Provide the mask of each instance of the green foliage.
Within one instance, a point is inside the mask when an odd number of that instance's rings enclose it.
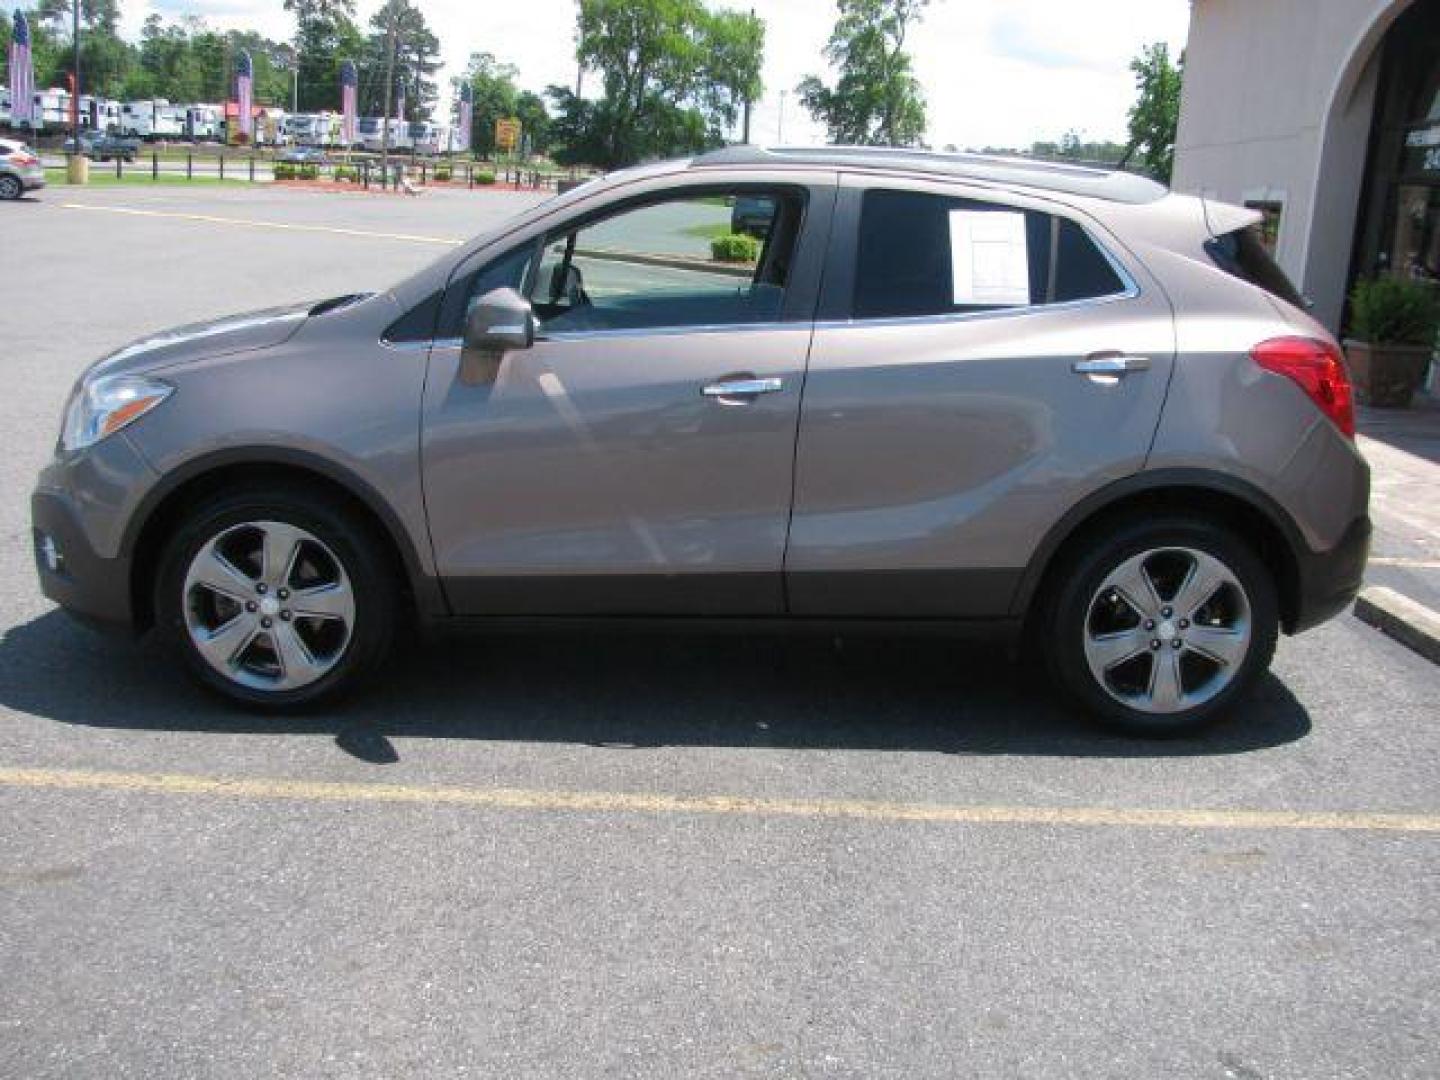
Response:
[[[723,9],[712,10],[701,0],[579,0],[577,59],[585,69],[599,74],[604,94],[598,101],[579,97],[568,88],[552,86],[547,92],[557,114],[550,134],[562,149],[555,158],[563,163],[586,162],[612,168],[648,158],[693,152],[722,144],[726,131],[733,127],[745,102],[760,98],[765,31],[764,22],[751,15]]]
[[[437,166],[433,174],[435,182],[449,182],[452,178],[452,168],[446,164],[442,166]]]
[[[354,22],[355,9],[354,0],[284,0],[284,8],[295,17],[297,27],[293,48],[287,55],[287,66],[298,65],[298,104],[301,112],[332,110],[338,108],[340,64],[346,59],[362,60],[366,46],[365,38]]]
[[[387,0],[370,20],[371,33],[356,58],[360,76],[358,91],[359,110],[362,115],[381,116],[385,114],[385,75],[388,63],[388,32],[393,23],[396,41],[394,84],[390,98],[390,115],[398,117],[399,91],[404,89],[406,120],[422,120],[431,117],[439,95],[434,76],[440,67],[438,38],[430,29],[420,8],[410,0]]]
[[[816,76],[807,76],[797,87],[801,102],[816,120],[825,124],[831,142],[850,145],[913,146],[922,142],[926,127],[926,107],[920,86],[913,74],[911,58],[904,50],[908,29],[919,20],[929,0],[838,0],[839,16],[823,54],[839,72],[838,80],[832,88]]]
[[[276,180],[315,180],[319,178],[319,166],[311,163],[276,162],[273,167],[273,175]]]
[[[543,152],[548,146],[550,118],[542,99],[534,93],[520,90],[516,84],[518,71],[513,65],[499,61],[493,54],[486,52],[472,53],[463,77],[452,81],[457,97],[460,86],[469,83],[473,92],[471,148],[484,156],[493,156],[495,149],[495,124],[498,119],[513,118],[520,120],[522,127],[522,139],[533,153]]]
[[[486,186],[493,185],[496,181],[496,173],[489,171],[482,171],[474,174],[474,183]]]
[[[711,242],[711,253],[714,260],[724,262],[753,264],[758,260],[760,253],[760,244],[757,239],[746,234],[728,233],[715,237]]]
[[[1434,345],[1440,325],[1440,300],[1434,287],[1423,282],[1391,277],[1379,277],[1359,281],[1350,294],[1351,314],[1350,330],[1353,338],[1375,344]]]
[[[1129,65],[1136,77],[1137,97],[1129,112],[1130,152],[1139,152],[1139,159],[1155,178],[1168,184],[1173,172],[1175,142],[1178,124],[1183,76],[1183,53],[1178,64],[1171,63],[1168,46],[1164,43],[1156,43],[1146,47]]]
[[[360,181],[360,172],[358,168],[352,165],[336,165],[332,172],[332,178],[338,182],[348,182],[355,183]]]

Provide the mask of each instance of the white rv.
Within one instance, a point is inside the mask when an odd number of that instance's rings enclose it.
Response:
[[[384,119],[377,117],[360,117],[357,123],[357,137],[362,147],[367,151],[378,152],[382,150],[384,142],[382,133],[385,129]],[[388,146],[390,150],[402,150],[410,148],[412,144],[407,123],[399,118],[391,118],[388,125]]]
[[[411,122],[408,129],[410,143],[416,154],[435,155],[446,149],[447,129],[436,123],[427,121]]]
[[[196,104],[185,107],[183,136],[193,142],[216,141],[220,138],[223,119],[223,107],[218,105],[204,104]]]
[[[172,105],[165,99],[156,99],[126,102],[121,105],[121,132],[128,136],[145,139],[176,139],[185,134],[186,110],[183,106]]]

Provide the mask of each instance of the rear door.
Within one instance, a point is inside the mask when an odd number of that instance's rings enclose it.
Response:
[[[802,615],[990,617],[1008,613],[1020,576],[1048,529],[1087,494],[1142,467],[1156,429],[1174,358],[1172,308],[1156,283],[1096,222],[1077,211],[1041,200],[948,183],[844,178],[825,290],[811,354],[797,450],[795,502],[786,565],[790,611]]]

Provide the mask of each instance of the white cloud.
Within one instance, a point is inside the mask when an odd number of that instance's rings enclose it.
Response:
[[[1176,53],[1183,47],[1190,17],[1187,0],[935,0],[908,43],[929,104],[929,141],[935,146],[1021,146],[1077,128],[1088,137],[1123,140],[1126,111],[1135,93],[1128,62],[1147,42],[1166,41]],[[575,0],[525,0],[513,3],[482,3],[478,0],[416,0],[443,44],[444,80],[461,71],[472,51],[488,51],[520,68],[522,86],[538,91],[553,83],[573,85],[577,73],[573,53]],[[823,141],[824,133],[800,108],[793,90],[804,74],[824,72],[823,49],[835,17],[834,5],[826,0],[717,0],[728,8],[754,11],[768,22],[764,97],[752,112],[752,140],[772,144],[780,136],[781,101],[784,90],[783,141],[793,144]],[[135,33],[152,6],[170,18],[181,9],[201,14],[217,28],[251,28],[281,40],[293,34],[293,21],[279,0],[151,0],[125,4],[126,28]],[[359,14],[364,25],[380,0],[358,0]]]

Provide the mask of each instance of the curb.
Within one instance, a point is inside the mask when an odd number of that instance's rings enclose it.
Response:
[[[1358,618],[1408,647],[1433,663],[1440,664],[1440,615],[1425,605],[1386,587],[1372,586],[1362,590],[1356,601],[1354,611]]]

